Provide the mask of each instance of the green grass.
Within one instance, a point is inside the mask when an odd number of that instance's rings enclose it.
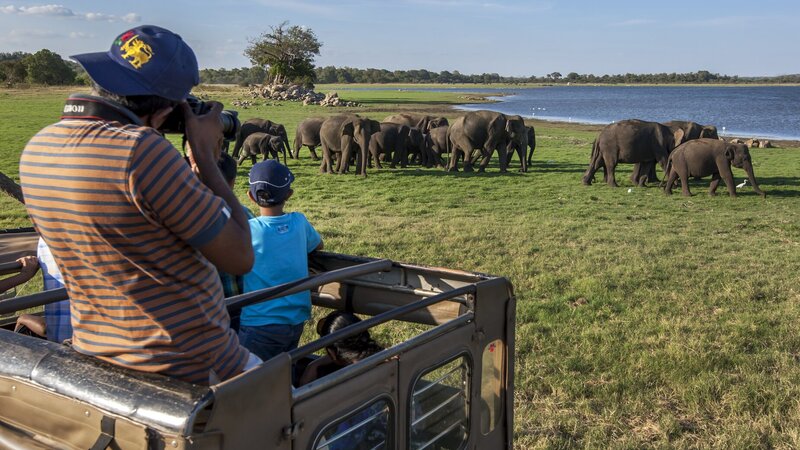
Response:
[[[322,175],[305,148],[289,165],[296,176],[295,193],[287,208],[304,212],[324,237],[327,250],[504,275],[514,283],[518,301],[515,420],[516,448],[795,448],[800,446],[800,217],[800,186],[796,172],[800,164],[800,148],[752,149],[755,174],[768,197],[762,200],[748,187],[736,198],[706,196],[707,180],[691,183],[695,197],[665,196],[656,188],[635,188],[627,178],[631,167],[623,165],[617,175],[621,188],[613,190],[600,182],[588,188],[580,184],[597,127],[536,123],[538,147],[531,172],[500,175],[494,163],[485,174],[446,173],[438,170],[413,168],[370,172],[368,177]],[[15,178],[21,147],[40,127],[56,120],[66,91],[0,91],[0,170]],[[458,102],[460,94],[338,90],[340,96],[369,106],[349,109],[379,120],[395,111],[414,109],[445,111],[445,105]],[[303,117],[336,113],[341,110],[258,100],[259,105],[241,111],[242,118],[261,116],[286,124],[292,140],[295,126]],[[6,197],[0,197],[0,227],[28,225],[23,208]],[[207,89],[204,93],[227,103],[244,96],[242,90]],[[238,171],[237,194],[244,200],[249,162]],[[745,173],[735,170],[738,183]]]

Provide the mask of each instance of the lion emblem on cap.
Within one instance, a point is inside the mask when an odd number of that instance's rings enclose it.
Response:
[[[152,48],[138,37],[138,35],[135,35],[128,38],[120,47],[121,56],[133,66],[134,68],[139,69],[151,59],[154,55]],[[127,36],[123,36],[124,39]]]

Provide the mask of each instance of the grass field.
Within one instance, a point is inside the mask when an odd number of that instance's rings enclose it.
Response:
[[[289,209],[304,212],[324,237],[327,250],[504,275],[514,283],[518,301],[515,442],[516,448],[800,448],[800,279],[800,148],[752,149],[756,177],[768,196],[763,200],[746,187],[737,199],[704,195],[708,180],[691,183],[695,197],[665,196],[656,188],[635,188],[628,179],[630,165],[618,171],[619,190],[600,183],[586,188],[580,182],[597,127],[536,123],[538,145],[531,172],[499,174],[494,163],[485,174],[446,173],[440,170],[411,168],[370,172],[369,177],[322,175],[304,148],[299,161],[289,160],[296,179]],[[57,120],[66,90],[0,91],[0,170],[16,179],[19,154],[26,141],[41,127]],[[366,106],[349,109],[379,120],[396,111],[423,109],[458,116],[448,106],[461,101],[460,94],[400,91],[350,91],[337,88],[340,96]],[[305,117],[342,111],[260,100],[260,105],[240,111],[243,118],[264,117],[286,124],[292,141],[296,124]],[[0,199],[0,228],[28,225],[23,207],[4,195]],[[242,90],[198,90],[225,103],[244,97]],[[236,193],[245,200],[248,162],[240,170]],[[743,171],[734,171],[739,183],[744,177]]]

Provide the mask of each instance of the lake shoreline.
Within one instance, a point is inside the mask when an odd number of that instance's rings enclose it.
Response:
[[[485,109],[494,110],[488,105],[503,103],[502,97],[506,96],[511,94],[503,94],[499,95],[494,93],[484,94],[470,93],[469,102],[456,104],[445,107],[428,107],[420,105],[420,112],[426,112],[430,114],[444,114],[448,112],[464,113],[469,110],[463,108],[464,105],[479,104],[487,105]],[[554,127],[567,130],[599,132],[609,124],[584,123],[584,122],[549,119],[545,119],[525,117],[526,123],[532,124],[536,129],[537,125]],[[740,139],[745,141],[749,139],[766,139],[776,148],[800,148],[800,140],[759,138],[755,136],[731,134],[726,134],[722,136],[725,140]]]

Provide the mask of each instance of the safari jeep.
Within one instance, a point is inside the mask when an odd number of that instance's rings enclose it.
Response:
[[[309,289],[316,307],[351,311],[367,318],[363,321],[268,360],[260,367],[214,386],[199,386],[161,376],[127,370],[75,352],[69,346],[13,332],[14,313],[67,297],[65,291],[58,290],[0,301],[0,368],[0,448],[51,449],[292,449],[315,450],[354,449],[497,449],[512,448],[515,300],[511,284],[503,278],[448,269],[427,267],[323,252],[310,258],[311,277],[287,284],[226,299],[233,314],[246,305]],[[407,328],[413,331],[379,353],[299,387],[293,386],[293,369],[333,342],[381,326]],[[35,249],[35,233],[0,233],[0,274],[20,269],[13,259]]]

